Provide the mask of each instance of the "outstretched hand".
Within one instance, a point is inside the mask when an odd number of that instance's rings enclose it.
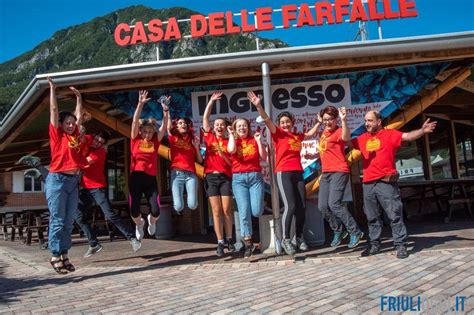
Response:
[[[257,96],[253,91],[249,91],[247,94],[247,96],[251,103],[256,107],[262,106],[261,105],[262,96],[260,95]]]
[[[169,105],[168,107],[167,102],[168,104],[171,98],[171,96],[167,96],[166,99],[167,100],[161,99],[160,98],[160,102],[163,109],[163,111],[168,111],[169,109]]]
[[[51,77],[49,75],[47,78],[49,85],[51,89],[55,89],[56,87],[56,86]]]
[[[144,104],[150,100],[152,98],[147,98],[148,94],[148,91],[146,90],[140,90],[139,93],[139,98],[138,103],[140,104]]]
[[[82,98],[81,94],[75,87],[71,86],[69,88],[75,95],[78,99],[81,99]]]
[[[234,131],[232,127],[233,126],[227,126],[227,130],[229,134],[229,135],[233,135]]]
[[[431,123],[429,117],[424,123],[422,127],[423,133],[432,133],[434,130],[437,124],[437,121],[432,121]]]
[[[222,96],[223,92],[214,92],[211,97],[210,100],[211,101],[213,101],[220,100]]]
[[[346,121],[347,117],[346,107],[345,109],[345,107],[340,107],[339,109],[338,107],[339,117],[341,120],[342,121]]]

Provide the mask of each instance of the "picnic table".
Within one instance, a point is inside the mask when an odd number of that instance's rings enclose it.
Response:
[[[428,202],[434,202],[439,212],[446,212],[445,222],[449,222],[451,219],[454,205],[458,204],[462,204],[471,217],[473,216],[471,207],[471,203],[474,199],[471,195],[471,187],[474,186],[474,179],[437,179],[433,180],[409,181],[400,181],[398,184],[403,193],[402,196],[404,202],[417,202],[418,206],[417,215],[421,215],[422,207]],[[443,209],[443,203],[447,206],[446,210]]]

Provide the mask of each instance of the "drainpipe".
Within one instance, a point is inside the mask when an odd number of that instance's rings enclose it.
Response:
[[[281,254],[282,250],[281,246],[282,234],[282,228],[280,214],[279,196],[278,187],[276,183],[276,178],[274,172],[273,173],[275,162],[275,153],[272,141],[271,140],[271,132],[267,127],[267,134],[266,136],[268,144],[268,154],[270,178],[272,212],[273,216],[273,231],[275,238],[275,242],[274,246],[276,254]],[[262,71],[262,81],[265,111],[272,120],[273,118],[271,100],[271,88],[270,69],[268,63],[264,63],[261,65]]]

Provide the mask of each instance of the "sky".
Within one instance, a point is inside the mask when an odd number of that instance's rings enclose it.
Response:
[[[314,4],[314,1],[294,0],[256,0],[252,1],[232,0],[194,0],[81,0],[77,1],[61,0],[0,0],[0,63],[10,60],[32,49],[42,42],[50,38],[55,32],[65,28],[87,22],[96,17],[102,16],[119,9],[134,5],[143,5],[156,9],[168,8],[178,6],[185,7],[205,14],[229,10],[237,13],[242,9],[254,10],[260,7],[271,7],[276,9],[286,4],[294,4],[299,5],[303,3]],[[419,16],[414,18],[387,20],[381,22],[383,39],[424,35],[441,34],[474,30],[474,0],[406,0],[415,2]],[[296,46],[347,42],[354,41],[358,28],[357,24],[343,23],[345,24],[275,30],[260,32],[261,37],[281,39],[291,46]],[[368,26],[370,40],[378,39],[377,26],[376,22],[370,22]],[[396,6],[397,0],[390,0]]]

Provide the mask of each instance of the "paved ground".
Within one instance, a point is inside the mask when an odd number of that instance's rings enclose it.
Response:
[[[264,313],[305,312],[331,314],[344,313],[378,313],[390,310],[402,310],[403,304],[392,303],[396,296],[413,296],[413,309],[418,310],[418,297],[421,301],[420,311],[431,314],[441,314],[457,306],[460,311],[464,301],[464,313],[474,313],[474,220],[445,224],[412,223],[409,227],[411,256],[404,260],[397,260],[387,238],[383,254],[372,257],[360,257],[361,248],[349,251],[345,245],[333,250],[326,247],[312,248],[310,252],[297,255],[295,262],[287,256],[256,255],[249,260],[242,259],[239,253],[218,259],[214,255],[214,244],[204,237],[191,237],[170,241],[144,240],[142,250],[133,254],[128,242],[121,240],[111,242],[103,240],[104,250],[88,260],[81,257],[88,245],[77,239],[70,255],[78,270],[65,276],[56,275],[51,269],[47,261],[49,253],[34,246],[29,247],[17,242],[0,241],[0,313],[14,312],[119,313],[131,312],[158,313],[196,312],[201,313]]]

